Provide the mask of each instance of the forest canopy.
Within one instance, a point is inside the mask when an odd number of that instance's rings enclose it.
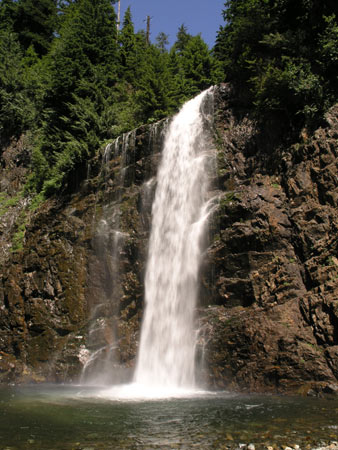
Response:
[[[200,36],[191,36],[183,24],[178,31],[176,43],[168,51],[166,34],[161,33],[154,44],[148,41],[145,31],[134,31],[131,10],[127,9],[119,31],[113,2],[106,0],[75,0],[71,1],[49,0],[0,0],[0,137],[2,145],[29,130],[34,137],[32,161],[33,166],[28,188],[48,196],[66,187],[69,179],[100,147],[104,140],[114,137],[141,124],[158,120],[176,111],[181,104],[202,90],[221,80],[218,62]]]
[[[336,0],[226,0],[223,13],[225,24],[219,31],[214,53],[217,58],[222,61],[223,71],[227,79],[245,91],[249,102],[263,121],[269,114],[276,114],[294,127],[316,125],[327,109],[337,101],[338,75],[338,4]]]
[[[130,7],[126,12],[118,29],[114,2],[106,0],[0,0],[0,137],[1,147],[24,133],[29,133],[32,141],[32,172],[26,190],[48,196],[66,189],[69,181],[99,149],[105,140],[113,138],[143,123],[153,122],[173,113],[187,100],[211,85],[224,81],[230,81],[245,100],[248,108],[260,120],[275,114],[291,127],[297,129],[318,123],[327,109],[337,101],[338,45],[337,0],[225,0],[223,14],[224,24],[218,31],[215,47],[210,50],[200,35],[192,36],[184,25],[178,29],[175,44],[168,50],[168,39],[164,32],[159,34],[154,43],[150,42],[144,30],[135,31]]]

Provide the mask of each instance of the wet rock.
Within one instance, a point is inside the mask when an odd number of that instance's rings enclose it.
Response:
[[[215,93],[215,141],[217,149],[217,173],[211,180],[212,195],[219,195],[219,206],[211,217],[205,260],[200,273],[200,301],[197,317],[199,331],[197,357],[204,367],[201,379],[215,387],[249,391],[294,392],[303,395],[335,395],[338,376],[338,219],[337,215],[338,197],[338,107],[334,107],[328,112],[325,125],[311,135],[303,133],[297,140],[285,140],[279,124],[271,122],[261,128],[243,107],[230,85],[222,85]],[[151,215],[151,206],[156,186],[156,173],[166,120],[152,126],[144,126],[118,139],[105,154],[90,162],[90,177],[69,196],[47,201],[33,212],[28,207],[29,200],[15,197],[24,184],[29,168],[30,143],[23,137],[2,152],[0,218],[0,382],[43,380],[54,381],[76,380],[81,372],[85,358],[102,348],[102,361],[107,364],[106,349],[114,347],[112,370],[131,377],[138,344],[143,305],[143,284]],[[96,343],[90,342],[88,330],[99,324]],[[16,241],[17,250],[13,251],[14,235],[22,240]],[[24,224],[25,232],[18,236],[19,226]]]
[[[99,345],[105,348],[116,347],[112,371],[122,371],[127,378],[136,354],[142,303],[144,266],[149,231],[152,199],[155,185],[150,182],[154,177],[159,159],[157,155],[160,149],[167,120],[151,126],[142,127],[118,139],[104,157],[105,165],[97,160],[90,162],[90,178],[80,185],[70,197],[49,200],[32,212],[28,209],[29,205],[20,202],[11,207],[9,214],[1,217],[0,229],[6,230],[3,236],[5,253],[1,259],[0,299],[0,382],[21,381],[77,381],[85,363],[84,350],[90,355],[96,352]],[[5,202],[25,180],[29,164],[13,163],[13,157],[23,151],[23,143],[20,141],[1,153],[5,170],[1,170],[3,188],[6,192]],[[27,217],[21,252],[11,253],[11,241],[17,230],[16,222],[23,210]],[[96,343],[89,342],[89,331],[95,322],[99,328],[96,334]],[[107,217],[111,217],[101,237],[100,225]]]
[[[338,396],[338,384],[329,384],[325,386],[323,390],[324,393],[331,394],[337,396]]]
[[[337,246],[336,236],[338,228],[335,194],[338,190],[337,167],[337,108],[332,108],[328,114],[329,126],[316,131],[313,137],[290,146],[283,144],[276,129],[260,129],[234,104],[227,88],[216,100],[216,127],[219,144],[218,169],[222,194],[218,213],[213,217],[212,234],[202,275],[201,306],[212,306],[200,309],[200,344],[210,370],[206,375],[215,386],[251,391],[310,392],[321,393],[325,387],[337,382],[337,349],[338,327],[336,301],[338,297]]]

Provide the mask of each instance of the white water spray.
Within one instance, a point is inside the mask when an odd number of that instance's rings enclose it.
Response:
[[[152,225],[149,246],[149,253],[145,281],[145,297],[146,307],[142,327],[138,360],[134,380],[137,385],[157,390],[193,389],[195,384],[195,350],[196,334],[194,330],[194,311],[196,306],[198,286],[198,275],[201,259],[202,248],[201,241],[204,234],[207,216],[210,210],[210,204],[207,200],[208,176],[207,164],[210,157],[204,137],[205,118],[202,112],[203,102],[209,91],[205,91],[194,99],[186,103],[170,124],[166,137],[160,166],[157,177],[158,182],[152,210]]]

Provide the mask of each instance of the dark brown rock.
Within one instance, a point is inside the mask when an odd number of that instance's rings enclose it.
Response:
[[[305,130],[292,142],[276,122],[259,126],[237,100],[231,86],[223,85],[215,90],[215,138],[210,147],[217,147],[217,173],[211,180],[211,195],[219,195],[219,205],[210,220],[207,252],[201,271],[200,302],[197,318],[199,337],[197,357],[203,367],[203,381],[217,388],[264,392],[334,393],[338,377],[338,218],[337,213],[338,191],[338,106],[333,107],[326,116],[327,124],[311,135]],[[19,381],[68,381],[77,379],[89,356],[98,351],[97,365],[110,363],[111,371],[126,379],[131,375],[137,349],[143,304],[143,283],[151,214],[151,206],[156,186],[155,176],[166,120],[151,127],[142,127],[121,137],[98,158],[90,163],[90,176],[70,198],[49,200],[32,213],[23,197],[8,202],[23,185],[28,170],[29,146],[23,138],[2,154],[1,185],[5,193],[0,216],[1,245],[0,314],[0,382]],[[23,223],[25,231],[16,249],[12,240]],[[118,380],[112,376],[109,382]]]
[[[201,315],[201,345],[210,370],[207,377],[216,386],[252,391],[297,391],[304,393],[311,389],[319,393],[330,383],[335,383],[337,379],[336,349],[338,328],[336,306],[338,298],[337,221],[336,196],[338,189],[337,162],[337,107],[332,108],[327,115],[328,127],[317,130],[311,138],[304,132],[298,144],[288,145],[270,136],[279,136],[271,130],[258,129],[255,123],[234,106],[231,90],[226,87],[218,91],[216,103],[216,129],[218,138],[221,199],[218,218],[220,232],[214,232],[203,273],[203,304],[211,305]]]

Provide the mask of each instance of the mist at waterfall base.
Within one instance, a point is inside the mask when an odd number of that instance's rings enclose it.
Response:
[[[208,449],[236,449],[241,444],[253,443],[257,450],[272,446],[276,448],[299,445],[303,449],[314,448],[337,439],[338,423],[338,401],[324,399],[269,396],[248,396],[220,393],[188,398],[135,401],[122,401],[99,398],[97,389],[87,387],[38,385],[23,387],[0,387],[0,449],[23,449],[45,450],[124,449],[180,449],[189,450],[193,448]]]

